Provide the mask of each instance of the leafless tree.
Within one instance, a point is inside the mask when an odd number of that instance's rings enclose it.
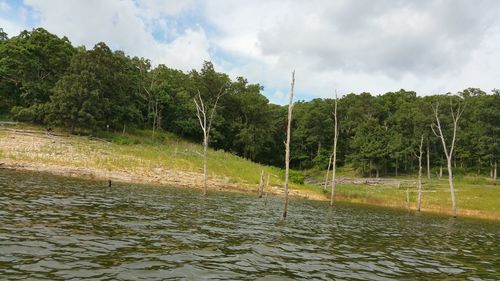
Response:
[[[289,97],[288,114],[287,137],[285,144],[285,199],[283,215],[283,219],[286,219],[288,210],[288,195],[289,173],[290,151],[291,126],[292,119],[293,101],[295,81],[295,71],[293,71],[292,76],[291,89]]]
[[[264,186],[264,170],[261,170],[260,181],[259,185],[258,194],[259,198],[261,198],[263,194]]]
[[[197,113],[197,117],[199,121],[200,126],[203,132],[203,162],[204,176],[203,195],[206,195],[207,189],[207,182],[208,178],[207,171],[207,151],[209,142],[210,132],[214,115],[216,111],[217,105],[220,99],[225,92],[225,86],[222,86],[219,91],[214,102],[212,107],[210,108],[206,106],[202,98],[199,89],[198,91],[198,95],[194,97],[194,102],[196,107]]]
[[[493,165],[492,164],[491,177],[494,178],[492,179],[496,181],[497,179],[497,162],[496,159]]]
[[[424,136],[422,134],[421,137],[419,147],[419,153],[417,156],[419,165],[418,176],[418,182],[417,180],[418,190],[417,208],[417,212],[421,210],[421,205],[422,185],[422,166],[423,146],[423,140]]]
[[[464,107],[460,104],[454,110],[453,105],[450,101],[450,106],[452,119],[453,123],[453,134],[451,142],[448,147],[442,128],[440,121],[439,114],[439,104],[437,103],[433,108],[435,118],[435,122],[431,126],[432,131],[436,136],[440,138],[443,146],[443,148],[447,161],[449,184],[452,202],[452,216],[456,218],[456,199],[454,187],[453,183],[452,164],[453,155],[455,147],[456,135],[459,120],[462,115],[464,111]]]
[[[333,153],[333,151],[329,158],[329,161],[327,169],[326,174],[324,185],[324,190],[326,190],[328,184],[330,168],[332,163]]]
[[[338,132],[338,125],[337,106],[337,102],[338,98],[336,93],[335,97],[334,114],[333,112],[334,120],[334,146],[333,150],[332,169],[332,186],[331,191],[330,206],[333,206],[333,202],[335,191],[336,184],[335,180],[336,174],[336,152],[337,148]]]
[[[427,179],[429,182],[431,178],[430,169],[430,151],[429,140],[427,140],[426,151],[427,168]]]

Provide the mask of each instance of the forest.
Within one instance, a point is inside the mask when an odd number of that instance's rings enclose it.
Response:
[[[155,66],[146,58],[132,57],[121,51],[114,51],[103,42],[97,44],[91,49],[74,45],[65,37],[57,37],[41,27],[10,37],[0,28],[0,118],[66,129],[69,133],[90,135],[107,130],[122,132],[143,128],[169,131],[183,138],[197,142],[203,140],[194,99],[199,95],[208,105],[220,97],[213,122],[209,146],[214,149],[227,151],[259,163],[280,167],[284,165],[284,157],[288,107],[272,104],[262,93],[264,88],[258,84],[251,84],[243,77],[232,79],[225,73],[217,72],[211,62],[205,61],[200,69],[183,72],[162,64]],[[439,105],[439,114],[446,139],[450,139],[453,132],[452,112],[459,106],[465,110],[457,126],[457,142],[453,162],[455,173],[474,173],[492,176],[500,153],[500,90],[495,89],[486,91],[476,88],[468,88],[456,93],[439,93],[419,97],[415,91],[402,90],[375,95],[367,92],[346,94],[338,98],[338,115],[339,135],[337,149],[337,162],[339,166],[351,166],[364,176],[394,176],[415,172],[418,167],[417,155],[422,134],[425,154],[432,174],[439,173],[446,165],[441,140],[432,133],[431,125],[434,121],[433,106]],[[292,125],[290,166],[294,169],[326,169],[333,149],[334,124],[333,111],[335,101],[333,90],[331,98],[295,102]]]

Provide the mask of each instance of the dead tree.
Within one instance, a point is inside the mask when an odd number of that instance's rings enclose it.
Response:
[[[430,169],[430,153],[429,140],[427,140],[426,151],[427,168],[427,179],[429,182],[431,178]]]
[[[258,194],[260,199],[261,198],[262,198],[264,187],[264,170],[261,170],[260,180]]]
[[[450,103],[451,114],[453,123],[453,135],[449,149],[442,129],[439,117],[439,103],[432,107],[434,112],[435,118],[435,123],[431,124],[431,128],[434,134],[441,139],[442,144],[443,148],[447,161],[448,177],[451,196],[452,202],[452,216],[456,217],[457,214],[456,209],[456,199],[453,181],[452,166],[452,162],[455,145],[457,128],[458,128],[458,122],[464,111],[464,108],[459,104],[456,110],[453,109],[453,105],[454,104]]]
[[[199,90],[198,91],[198,95],[194,97],[194,102],[196,107],[197,113],[197,117],[199,121],[201,128],[203,132],[203,164],[204,176],[203,195],[206,195],[207,189],[207,182],[208,178],[207,171],[207,151],[209,142],[210,132],[212,124],[213,118],[215,114],[218,102],[221,97],[225,92],[225,87],[223,86],[219,91],[213,104],[212,108],[208,108],[204,103]]]
[[[418,210],[420,213],[421,208],[421,204],[422,186],[422,165],[423,145],[423,135],[421,135],[421,138],[419,146],[419,153],[417,156],[419,165],[418,176],[418,182],[417,180],[418,190],[417,208],[417,212]]]
[[[493,171],[492,176],[493,179],[496,183],[497,177],[497,161],[495,160],[493,167]]]
[[[288,197],[289,171],[290,153],[290,149],[291,127],[292,115],[293,105],[293,101],[295,81],[295,71],[293,71],[292,76],[291,89],[289,97],[288,114],[287,137],[285,144],[285,199],[283,215],[283,219],[286,219],[288,210]]]
[[[333,152],[330,156],[328,165],[327,169],[326,174],[324,185],[324,190],[326,190],[328,183],[329,177],[329,173],[332,162],[333,154]]]
[[[334,146],[333,150],[332,169],[332,186],[331,191],[330,206],[333,206],[333,201],[335,192],[336,182],[335,184],[336,170],[336,152],[337,148],[338,132],[338,128],[337,107],[337,93],[335,97],[334,114],[333,112],[334,120]]]

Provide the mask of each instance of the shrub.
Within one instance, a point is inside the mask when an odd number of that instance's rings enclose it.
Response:
[[[139,144],[139,142],[137,139],[133,139],[123,135],[118,135],[120,136],[114,136],[112,140],[112,142],[120,145],[128,145]]]
[[[305,175],[300,171],[293,170],[289,170],[289,181],[293,183],[300,184],[304,184],[305,179]],[[285,176],[285,171],[283,170],[282,169],[281,173],[283,180]]]

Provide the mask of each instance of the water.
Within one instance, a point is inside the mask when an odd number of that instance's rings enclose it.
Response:
[[[282,199],[273,197],[259,199],[254,196],[229,193],[210,193],[205,199],[199,190],[151,187],[116,184],[108,191],[106,182],[93,182],[0,170],[0,279],[16,280],[30,278],[40,280],[81,279],[104,280],[163,280],[168,279],[207,280],[291,280],[295,279],[338,280],[464,279],[475,280],[500,280],[500,223],[411,214],[406,212],[346,204],[341,204],[331,210],[326,203],[292,199],[287,223],[278,223],[282,209]]]

